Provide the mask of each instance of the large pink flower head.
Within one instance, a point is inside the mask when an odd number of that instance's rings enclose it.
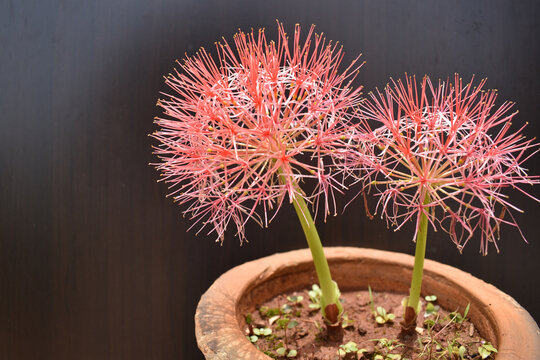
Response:
[[[279,42],[267,41],[264,30],[249,33],[239,32],[234,36],[234,47],[225,42],[217,44],[217,60],[203,49],[179,63],[181,70],[166,78],[166,83],[173,91],[166,100],[160,100],[157,104],[163,108],[165,116],[155,121],[162,128],[152,136],[160,142],[155,151],[162,162],[156,165],[165,180],[174,190],[171,195],[180,203],[188,203],[186,212],[204,229],[208,224],[208,232],[215,231],[220,240],[230,222],[235,223],[240,240],[244,240],[244,225],[249,218],[253,218],[262,226],[266,226],[279,209],[286,197],[291,202],[297,195],[316,202],[322,195],[326,214],[332,206],[333,192],[343,187],[333,166],[346,146],[346,134],[352,126],[352,109],[359,104],[360,89],[351,89],[351,83],[358,71],[357,59],[342,72],[338,71],[343,55],[341,48],[313,32],[315,27],[310,28],[305,42],[300,42],[300,26],[296,26],[291,50],[283,25],[278,23]],[[297,185],[307,178],[313,178],[317,184],[315,191],[307,197]]]
[[[365,125],[369,127],[367,120],[374,120],[380,127],[370,133],[369,140],[363,144],[373,150],[362,152],[363,167],[370,169],[376,178],[372,183],[379,191],[377,209],[386,220],[398,229],[409,220],[416,221],[418,231],[420,214],[426,214],[433,229],[441,228],[448,232],[460,251],[475,232],[481,233],[481,253],[487,253],[490,241],[496,245],[500,224],[505,223],[518,227],[510,210],[521,211],[511,204],[502,191],[506,188],[513,188],[527,194],[519,185],[539,183],[538,176],[528,176],[521,164],[532,155],[528,150],[537,146],[520,134],[523,127],[516,131],[511,131],[511,120],[517,112],[509,112],[514,104],[507,102],[495,108],[496,90],[484,91],[485,79],[474,88],[473,81],[463,86],[461,78],[456,74],[454,83],[441,81],[435,87],[428,77],[424,77],[419,88],[414,77],[396,81],[386,87],[383,93],[378,92],[361,106]]]

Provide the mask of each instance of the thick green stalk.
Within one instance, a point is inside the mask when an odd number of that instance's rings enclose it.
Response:
[[[415,259],[410,290],[410,293],[407,306],[412,307],[417,314],[418,308],[422,283],[423,271],[427,238],[428,226],[428,218],[425,212],[420,212],[420,222],[416,240]],[[430,202],[429,194],[426,194],[423,204],[425,205]]]
[[[336,304],[341,314],[342,307],[339,301],[339,290],[335,282],[332,280],[330,271],[327,260],[325,256],[321,242],[312,217],[308,208],[304,200],[301,196],[296,196],[293,204],[300,221],[313,258],[316,271],[322,293],[321,302],[321,307],[324,315],[326,318],[325,309],[327,305]]]

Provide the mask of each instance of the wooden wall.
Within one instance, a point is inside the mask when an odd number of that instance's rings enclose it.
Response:
[[[529,122],[526,132],[530,138],[540,135],[539,3],[532,0],[423,1],[357,0],[323,1],[188,0],[30,1],[2,0],[0,10],[0,359],[200,359],[193,332],[193,316],[198,298],[219,274],[242,262],[279,251],[305,247],[303,236],[292,209],[285,207],[268,230],[248,226],[249,243],[242,246],[229,235],[222,247],[207,237],[186,233],[189,222],[181,217],[180,209],[165,197],[166,185],[155,183],[159,175],[150,167],[153,124],[159,90],[164,90],[162,75],[171,71],[175,59],[194,52],[203,45],[209,49],[223,36],[230,38],[236,30],[264,27],[274,36],[276,17],[291,31],[296,22],[306,27],[313,23],[330,38],[342,42],[348,61],[361,51],[366,62],[358,78],[368,91],[384,85],[390,76],[401,77],[405,73],[445,78],[457,72],[465,76],[489,77],[488,86],[499,89],[501,99],[516,101],[520,112],[515,122]],[[514,201],[527,212],[517,217],[530,244],[525,244],[514,229],[502,229],[501,253],[480,257],[478,239],[472,240],[461,256],[444,234],[430,236],[428,257],[461,268],[501,288],[523,305],[538,321],[540,317],[539,285],[540,256],[539,204],[519,195]],[[367,220],[358,201],[343,214],[318,225],[325,245],[354,245],[413,253],[410,228],[398,233],[387,230],[381,219]],[[532,173],[540,174],[540,156],[527,163]],[[538,186],[532,193],[540,196]]]

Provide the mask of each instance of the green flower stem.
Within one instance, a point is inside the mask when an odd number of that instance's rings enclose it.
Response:
[[[420,222],[416,241],[415,256],[410,293],[407,306],[412,307],[417,314],[418,312],[418,308],[422,283],[423,271],[427,238],[428,226],[428,218],[425,212],[421,212],[420,217]],[[425,205],[430,202],[429,194],[426,194],[423,204]]]
[[[342,311],[342,307],[339,301],[339,290],[337,285],[332,279],[327,260],[325,256],[321,242],[312,217],[304,199],[300,196],[295,196],[293,203],[295,209],[302,226],[306,239],[312,255],[322,294],[321,299],[321,309],[325,317],[325,309],[327,305],[336,304],[341,314]]]

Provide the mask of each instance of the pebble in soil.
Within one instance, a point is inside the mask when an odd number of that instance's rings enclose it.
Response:
[[[405,295],[382,292],[372,292],[372,296],[367,290],[342,293],[341,298],[345,311],[343,317],[344,337],[341,343],[332,342],[326,339],[319,304],[320,290],[315,284],[312,289],[297,291],[278,296],[258,306],[256,311],[246,315],[245,333],[254,346],[274,359],[347,360],[376,360],[481,359],[493,359],[497,352],[493,345],[482,338],[472,323],[467,320],[467,308],[462,315],[456,311],[448,311],[438,306],[436,296],[427,296],[422,301],[422,310],[418,316],[418,326],[416,333],[408,337],[400,337],[400,326],[398,322],[402,315],[402,301]]]

